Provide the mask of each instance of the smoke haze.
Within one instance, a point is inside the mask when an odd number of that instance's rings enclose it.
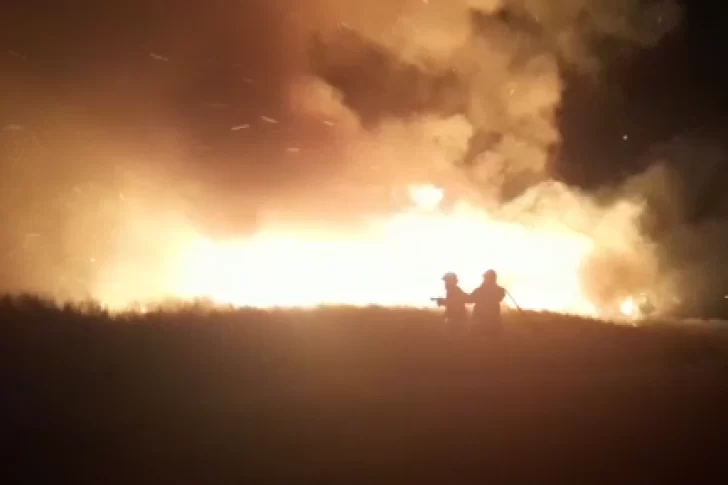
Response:
[[[589,293],[600,300],[657,286],[663,266],[659,253],[642,229],[645,204],[651,203],[661,179],[649,174],[607,191],[613,196],[609,204],[553,180],[551,166],[559,155],[561,136],[558,121],[568,71],[599,77],[601,62],[612,54],[652,46],[680,22],[680,11],[673,2],[570,0],[547,2],[523,0],[412,0],[360,2],[316,0],[304,2],[245,3],[236,15],[190,13],[186,21],[172,21],[153,38],[144,38],[145,71],[130,71],[130,61],[92,73],[68,98],[97,97],[110,108],[116,88],[145,100],[145,109],[125,108],[126,118],[143,123],[140,130],[100,123],[94,116],[69,117],[67,112],[20,117],[28,121],[18,131],[9,124],[2,134],[9,160],[4,197],[25,202],[3,221],[13,235],[3,238],[8,255],[21,251],[36,269],[31,272],[21,258],[2,280],[9,288],[56,289],[41,276],[51,268],[83,268],[72,293],[79,294],[107,253],[112,259],[123,225],[149,211],[127,208],[133,193],[171,217],[211,233],[245,235],[256,229],[266,213],[291,207],[292,203],[345,186],[355,192],[366,186],[432,182],[446,188],[453,197],[474,200],[497,217],[533,226],[556,220],[598,241],[595,257],[582,268]],[[377,197],[352,195],[337,211],[375,206]],[[138,247],[159,247],[163,225],[146,227],[149,240]],[[184,32],[196,28],[209,39],[206,43],[178,42]],[[54,251],[31,246],[55,234]],[[94,91],[92,82],[112,78],[117,84]],[[191,94],[203,92],[204,102],[181,101]],[[241,68],[247,55],[257,61]],[[66,134],[57,132],[57,124],[65,125]],[[152,268],[160,258],[148,257]],[[220,60],[240,57],[240,63]],[[80,94],[88,87],[94,95]]]
[[[364,129],[364,143],[350,145],[348,160],[368,167],[376,159],[376,169],[388,180],[401,176],[446,181],[470,196],[474,192],[490,210],[509,220],[527,219],[524,224],[533,225],[535,220],[568,219],[566,224],[600,241],[591,260],[584,265],[583,275],[587,291],[596,300],[609,301],[618,293],[629,294],[650,288],[665,294],[668,288],[658,289],[658,265],[656,249],[639,231],[644,199],[639,190],[627,189],[628,197],[604,208],[591,201],[589,196],[551,181],[550,163],[558,153],[560,135],[557,120],[564,88],[563,69],[599,72],[599,55],[614,46],[640,47],[654,44],[679,22],[679,9],[672,3],[569,1],[564,2],[494,1],[431,1],[373,2],[361,7],[323,2],[325,15],[303,29],[313,38],[307,53],[312,75],[308,84],[329,93],[317,111],[342,114],[346,127]]]
[[[679,17],[677,8],[673,3],[605,2],[580,0],[548,3],[532,1],[412,1],[353,4],[320,1],[320,9],[329,15],[318,16],[303,30],[313,37],[308,53],[310,71],[338,91],[338,97],[368,129],[389,119],[408,120],[426,115],[452,119],[454,115],[463,115],[471,126],[462,128],[461,136],[469,141],[467,151],[452,162],[464,166],[479,185],[489,190],[498,187],[507,197],[516,195],[540,179],[548,178],[548,166],[560,141],[557,118],[564,85],[561,72],[564,68],[597,69],[599,52],[607,42],[649,46],[674,27]],[[433,132],[429,138],[437,139],[438,133]]]

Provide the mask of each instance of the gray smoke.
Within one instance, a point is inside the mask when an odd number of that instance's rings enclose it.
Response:
[[[675,26],[679,18],[679,11],[673,2],[573,0],[546,2],[532,0],[428,1],[401,1],[368,2],[366,8],[338,2],[319,1],[320,14],[306,32],[310,33],[307,55],[311,72],[338,91],[341,102],[357,116],[365,129],[371,130],[390,119],[406,121],[429,115],[446,118],[462,114],[470,124],[465,154],[451,163],[464,166],[477,184],[490,190],[497,186],[500,195],[509,198],[523,192],[527,187],[547,178],[549,163],[557,152],[560,140],[557,119],[564,84],[562,69],[598,70],[600,55],[608,54],[615,46],[626,47],[650,45]]]
[[[680,301],[687,313],[693,309],[704,309],[718,304],[728,292],[728,277],[724,269],[727,262],[724,243],[728,238],[728,225],[724,222],[728,212],[728,197],[722,187],[723,178],[720,169],[724,165],[728,155],[726,144],[711,134],[694,134],[676,138],[656,146],[646,155],[649,169],[627,181],[623,188],[624,193],[641,194],[645,200],[647,209],[642,216],[643,231],[660,246],[658,256],[661,265],[663,282],[675,286],[681,296]]]

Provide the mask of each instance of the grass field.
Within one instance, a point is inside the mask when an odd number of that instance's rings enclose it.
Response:
[[[212,310],[196,306],[112,318],[96,308],[64,308],[30,297],[6,298],[0,302],[0,440],[7,465],[1,468],[0,483],[166,484],[483,483],[702,483],[709,472],[726,473],[718,466],[728,454],[728,330],[715,325],[670,325],[620,326],[550,314],[510,314],[506,318],[507,331],[498,342],[445,331],[437,313],[412,310],[329,308],[307,311]]]

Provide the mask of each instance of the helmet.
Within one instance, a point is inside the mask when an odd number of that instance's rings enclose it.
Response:
[[[490,269],[483,274],[483,278],[487,280],[489,280],[496,281],[497,277],[497,273],[494,270]]]
[[[452,272],[449,272],[444,275],[443,274],[442,280],[446,282],[457,282],[458,278],[456,274]]]

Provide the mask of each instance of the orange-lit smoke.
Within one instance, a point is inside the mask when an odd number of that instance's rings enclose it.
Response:
[[[644,10],[639,2],[599,2],[580,0],[558,3],[499,0],[337,2],[318,0],[302,10],[297,2],[286,10],[294,52],[302,61],[286,92],[289,112],[325,128],[340,151],[323,160],[311,155],[312,164],[330,167],[343,199],[324,202],[343,206],[368,184],[410,188],[408,205],[388,214],[373,215],[354,229],[315,221],[320,229],[293,227],[285,217],[261,222],[254,234],[226,241],[211,239],[181,214],[160,216],[144,204],[118,232],[137,242],[121,245],[113,262],[101,270],[94,294],[114,308],[138,300],[204,297],[219,303],[261,306],[307,306],[330,303],[427,306],[442,290],[440,278],[445,271],[457,271],[466,290],[473,289],[486,269],[494,268],[521,307],[594,315],[612,308],[615,313],[635,313],[632,297],[656,286],[655,250],[643,240],[637,227],[642,206],[629,199],[601,208],[591,199],[549,179],[549,164],[562,139],[556,119],[564,86],[560,65],[592,65],[595,41],[607,37],[638,45],[653,43],[674,25],[679,14],[670,0]],[[306,150],[294,149],[299,161],[305,162]],[[313,190],[309,198],[322,197]]]

